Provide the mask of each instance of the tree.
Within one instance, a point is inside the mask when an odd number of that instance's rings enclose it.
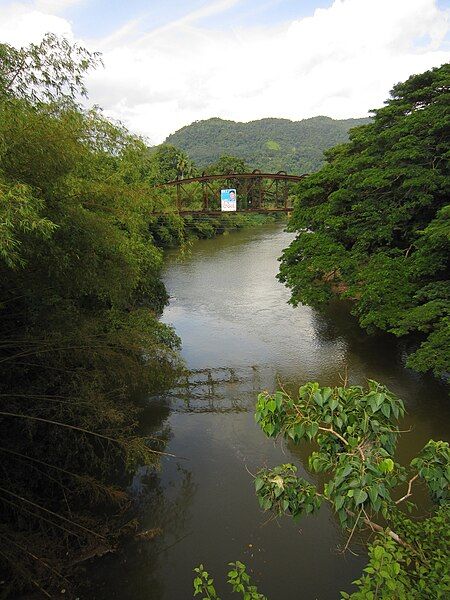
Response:
[[[217,174],[238,173],[247,172],[249,168],[244,159],[233,156],[227,155],[223,155],[214,163],[207,166],[206,172],[209,174]]]
[[[404,403],[385,387],[374,381],[369,381],[367,390],[359,386],[322,388],[316,383],[308,383],[300,388],[297,396],[293,397],[285,391],[278,391],[274,394],[262,393],[258,398],[255,417],[265,434],[271,437],[281,436],[295,444],[314,441],[319,448],[308,456],[311,472],[328,474],[327,481],[320,492],[311,482],[297,476],[295,465],[287,464],[271,469],[262,469],[255,478],[255,487],[261,507],[278,515],[287,514],[295,519],[317,512],[324,503],[328,503],[336,514],[342,527],[349,531],[347,549],[356,530],[366,528],[376,536],[369,549],[369,563],[363,576],[356,582],[360,590],[350,596],[343,592],[341,597],[356,600],[375,598],[403,599],[446,598],[450,590],[450,575],[448,561],[448,541],[441,534],[450,521],[450,451],[448,442],[430,440],[407,469],[395,461],[395,451],[398,434],[397,422],[404,414]],[[412,509],[410,499],[419,479],[424,482],[437,508],[434,515],[419,523],[408,518],[401,508]],[[378,522],[379,516],[385,520],[385,526]]]
[[[83,79],[85,73],[100,63],[100,55],[95,52],[90,52],[86,49],[48,32],[39,44],[33,44],[19,49],[7,44],[0,44],[0,101],[9,98],[18,98],[25,99],[31,102],[52,102],[58,100],[73,100],[78,96],[86,96],[87,92]]]
[[[194,176],[196,170],[194,165],[186,153],[171,145],[167,144],[162,144],[152,151],[152,156],[157,168],[157,176],[156,183],[164,183],[168,181]]]
[[[301,302],[319,307],[335,296],[353,299],[353,311],[362,326],[370,332],[384,330],[399,336],[409,335],[416,343],[417,351],[409,357],[407,364],[418,371],[432,370],[439,377],[450,370],[450,348],[448,263],[450,236],[448,198],[450,189],[448,162],[448,103],[450,66],[446,65],[412,77],[394,87],[386,106],[374,111],[373,123],[351,130],[349,143],[334,148],[326,153],[327,163],[319,172],[304,179],[298,186],[294,213],[289,226],[298,236],[283,253],[279,278],[291,288],[293,305]]]
[[[297,468],[293,463],[262,469],[255,476],[255,489],[261,508],[277,517],[287,515],[296,520],[315,513],[325,504],[329,504],[339,520],[341,527],[350,533],[344,551],[348,549],[356,530],[366,529],[373,535],[368,547],[369,561],[360,578],[353,582],[359,589],[352,594],[341,592],[341,599],[360,600],[421,600],[447,598],[450,591],[450,570],[448,561],[450,513],[450,448],[447,442],[430,440],[407,469],[395,461],[396,444],[399,433],[397,422],[405,413],[403,402],[383,385],[369,380],[367,389],[357,386],[320,387],[318,383],[308,383],[300,387],[295,397],[283,389],[271,394],[265,391],[258,396],[255,419],[265,434],[272,438],[281,437],[293,444],[314,442],[318,449],[311,452],[308,462],[311,473],[325,473],[326,481],[320,491],[311,481],[297,476]],[[419,519],[406,516],[414,506],[410,500],[420,480],[425,484],[435,507],[434,514]],[[213,582],[200,565],[194,584],[195,593],[204,593],[206,598],[216,598]],[[253,585],[248,591],[245,587],[239,589],[245,599],[262,598]],[[245,573],[245,566],[240,564],[240,571]]]

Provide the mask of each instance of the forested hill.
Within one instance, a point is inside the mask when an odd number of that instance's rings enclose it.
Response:
[[[195,122],[178,130],[164,141],[184,150],[198,166],[203,167],[218,160],[221,155],[230,155],[242,158],[253,167],[270,172],[285,170],[291,173],[304,173],[318,170],[323,165],[323,151],[337,144],[348,141],[348,129],[370,122],[370,118],[335,120],[325,116],[319,116],[299,121],[292,121],[287,119],[269,118],[244,123],[216,118]]]

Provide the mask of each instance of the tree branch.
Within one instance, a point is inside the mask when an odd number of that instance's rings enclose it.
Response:
[[[340,439],[347,447],[348,445],[348,441],[342,436],[332,428],[328,428],[322,427],[319,426],[319,430],[322,431],[330,433],[334,435]]]
[[[408,498],[412,495],[412,486],[413,482],[419,478],[419,474],[416,474],[415,476],[411,478],[408,484],[408,489],[406,494],[395,502],[396,506],[402,502]]]

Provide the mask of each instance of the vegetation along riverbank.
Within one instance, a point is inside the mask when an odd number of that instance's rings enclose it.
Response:
[[[164,439],[150,439],[139,436],[139,410],[132,398],[161,391],[172,383],[182,367],[178,352],[180,342],[173,330],[157,320],[168,298],[160,277],[164,246],[187,245],[192,237],[209,237],[228,230],[262,222],[266,217],[236,215],[198,220],[173,215],[152,217],[151,212],[171,205],[170,195],[155,186],[179,175],[181,169],[194,168],[183,153],[172,147],[149,150],[144,141],[104,117],[99,109],[84,110],[78,101],[86,92],[82,77],[100,62],[99,56],[49,34],[41,43],[19,50],[7,45],[0,45],[0,388],[1,406],[0,425],[2,477],[0,496],[3,517],[0,534],[2,594],[8,596],[30,588],[45,596],[63,588],[70,592],[70,570],[85,558],[114,549],[120,536],[134,534],[133,525],[126,526],[129,503],[124,472],[142,463],[156,465],[165,444]]]
[[[369,332],[380,330],[411,339],[412,348],[407,365],[420,372],[433,371],[436,376],[446,376],[450,371],[450,284],[449,280],[450,220],[450,179],[448,153],[449,116],[448,112],[450,65],[446,64],[413,77],[395,87],[385,106],[374,111],[373,123],[352,129],[349,142],[326,152],[327,162],[323,168],[298,184],[296,205],[289,228],[299,234],[282,256],[280,279],[292,289],[292,304],[301,302],[320,307],[334,295],[356,299],[353,310],[361,325]]]

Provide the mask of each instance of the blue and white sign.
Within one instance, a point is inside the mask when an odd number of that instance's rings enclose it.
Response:
[[[236,211],[237,209],[236,189],[221,189],[221,211],[225,212],[228,211]]]

